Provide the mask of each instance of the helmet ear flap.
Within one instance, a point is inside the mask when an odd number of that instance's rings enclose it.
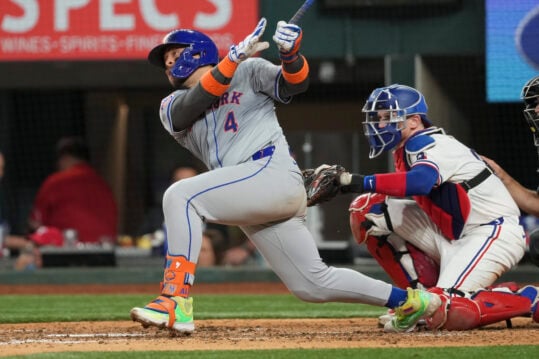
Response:
[[[172,46],[187,47],[182,52],[171,70],[172,76],[180,79],[184,79],[190,76],[194,71],[200,67],[208,65],[215,65],[219,62],[218,50],[213,40],[206,35],[196,30],[180,29],[168,33],[164,38],[162,44],[158,45],[151,50],[148,56],[149,63],[160,67],[165,68],[164,59],[164,53]]]

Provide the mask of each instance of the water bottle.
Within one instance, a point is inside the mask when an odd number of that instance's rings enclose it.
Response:
[[[64,237],[64,245],[67,247],[75,247],[78,240],[78,234],[76,230],[74,229],[65,229],[63,233]]]

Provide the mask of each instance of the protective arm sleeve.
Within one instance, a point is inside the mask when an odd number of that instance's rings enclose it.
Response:
[[[194,123],[201,118],[205,111],[229,88],[231,80],[237,68],[238,64],[225,57],[221,62],[210,71],[205,73],[197,84],[183,95],[175,99],[171,107],[171,114],[175,131],[181,131],[189,127]]]
[[[439,173],[434,167],[426,165],[417,165],[406,172],[399,172],[373,175],[364,177],[364,192],[374,192],[392,196],[403,197],[417,195],[425,195],[429,194],[439,178]]]
[[[308,63],[305,57],[300,54],[297,59],[291,62],[282,62],[282,75],[279,80],[279,94],[281,98],[288,98],[294,95],[305,92],[309,86],[309,68]]]

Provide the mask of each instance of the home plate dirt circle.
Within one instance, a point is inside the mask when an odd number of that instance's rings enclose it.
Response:
[[[244,350],[248,349],[319,348],[411,347],[430,346],[479,346],[502,345],[536,345],[539,334],[539,325],[531,322],[529,318],[519,318],[513,321],[513,329],[506,329],[504,324],[494,325],[483,329],[461,332],[422,332],[403,334],[389,334],[376,327],[376,318],[359,318],[357,319],[303,319],[269,320],[265,319],[251,320],[202,320],[196,322],[197,326],[196,332],[188,336],[171,336],[167,330],[144,329],[137,323],[127,321],[115,322],[80,322],[9,324],[0,324],[0,356],[29,354],[48,352],[78,351],[175,350]]]
[[[377,318],[348,318],[344,319],[245,319],[195,320],[196,332],[188,336],[171,336],[168,331],[153,328],[143,329],[141,324],[129,321],[38,323],[0,324],[0,357],[4,356],[51,352],[80,351],[144,351],[165,350],[169,351],[204,350],[235,350],[301,348],[308,349],[325,348],[420,347],[515,345],[536,345],[539,337],[539,323],[532,323],[531,318],[517,318],[512,321],[512,328],[508,329],[505,323],[500,323],[476,330],[460,332],[419,332],[403,334],[386,334],[377,326]],[[192,293],[255,293],[260,290],[264,293],[287,292],[280,283],[262,283],[235,285],[200,285]],[[115,285],[114,292],[153,293],[156,286],[122,287]],[[2,286],[1,294],[19,292],[44,294],[44,288],[29,289],[15,286]],[[90,292],[89,285],[79,286],[62,286],[64,293]],[[93,293],[113,293],[111,286],[95,286]],[[51,292],[58,294],[61,289],[47,286]]]

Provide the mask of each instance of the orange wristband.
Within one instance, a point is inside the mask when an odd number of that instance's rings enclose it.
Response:
[[[225,56],[225,58],[219,62],[217,66],[219,70],[224,76],[228,78],[232,78],[238,66],[239,65],[235,62],[231,61],[228,57],[229,56]]]
[[[297,84],[302,82],[308,77],[309,71],[309,67],[307,62],[305,58],[302,59],[304,59],[304,63],[301,69],[297,72],[292,74],[287,72],[283,69],[282,74],[285,80],[289,83],[293,84]]]
[[[200,83],[203,88],[210,94],[218,97],[225,93],[229,86],[221,83],[215,79],[211,71],[209,71],[203,75],[200,80]]]

